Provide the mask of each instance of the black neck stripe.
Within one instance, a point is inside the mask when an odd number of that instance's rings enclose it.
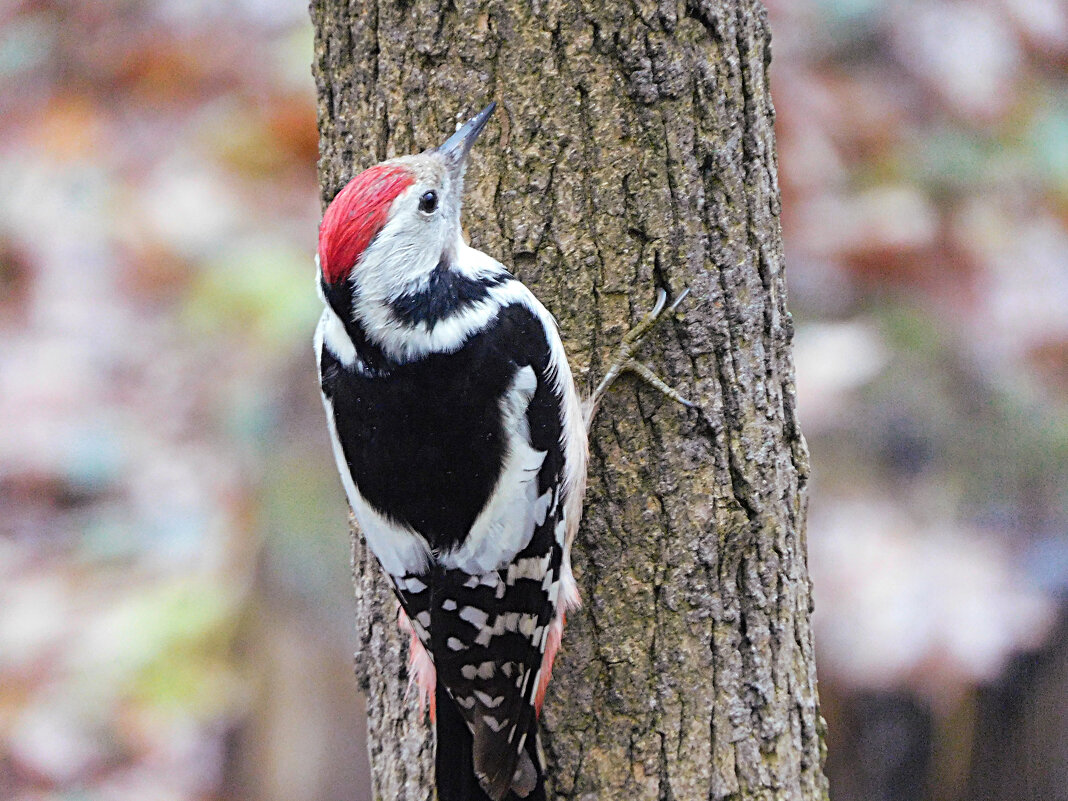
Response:
[[[511,277],[506,271],[490,276],[473,279],[452,270],[447,257],[443,256],[431,274],[426,288],[416,292],[406,293],[393,300],[390,305],[393,316],[400,322],[410,326],[426,323],[429,327],[485,299],[490,288],[508,281]]]

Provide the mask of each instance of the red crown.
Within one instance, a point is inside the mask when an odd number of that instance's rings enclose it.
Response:
[[[372,239],[385,224],[393,201],[414,182],[414,177],[408,169],[397,165],[376,165],[355,176],[334,198],[324,214],[319,230],[319,253],[321,270],[326,281],[332,284],[347,278]]]

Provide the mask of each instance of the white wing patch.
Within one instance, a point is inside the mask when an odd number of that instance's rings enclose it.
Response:
[[[538,475],[547,453],[532,448],[526,412],[537,388],[537,378],[533,369],[528,365],[517,371],[510,388],[501,401],[502,424],[508,440],[506,457],[501,473],[490,497],[461,546],[456,550],[443,554],[439,560],[443,566],[473,574],[483,574],[505,566],[528,544],[534,532],[538,518],[544,520],[543,504],[538,504]]]
[[[363,365],[359,362],[355,348],[344,327],[343,323],[331,306],[327,305],[324,310],[315,333],[316,354],[320,356],[323,345],[345,366],[350,368],[355,367],[362,370]]]

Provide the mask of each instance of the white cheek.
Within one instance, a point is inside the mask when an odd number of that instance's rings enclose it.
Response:
[[[434,266],[436,266],[438,258],[445,248],[448,226],[440,208],[430,215],[416,210],[402,220],[404,229],[397,237],[398,246],[404,239],[407,247],[415,251],[415,260],[424,264],[429,260],[429,256],[433,255]],[[426,276],[416,276],[417,280]]]
[[[444,236],[439,220],[427,217],[418,211],[414,204],[407,205],[404,209],[397,209],[366,251],[357,272],[359,289],[367,301],[380,303],[407,292],[416,290],[424,284],[437,264],[443,248]]]

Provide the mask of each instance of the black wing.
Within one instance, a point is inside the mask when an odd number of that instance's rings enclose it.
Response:
[[[522,306],[506,309],[501,316],[512,326],[506,339],[518,355],[513,364],[516,371],[531,367],[537,383],[525,412],[528,445],[544,455],[536,476],[537,509],[528,536],[502,567],[476,575],[457,569],[436,568],[432,578],[429,617],[437,677],[456,704],[472,732],[474,771],[491,797],[502,797],[510,786],[527,739],[535,737],[535,703],[550,626],[557,613],[563,552],[563,403],[550,364],[550,350],[545,329],[531,311]],[[507,489],[497,485],[495,493]]]

